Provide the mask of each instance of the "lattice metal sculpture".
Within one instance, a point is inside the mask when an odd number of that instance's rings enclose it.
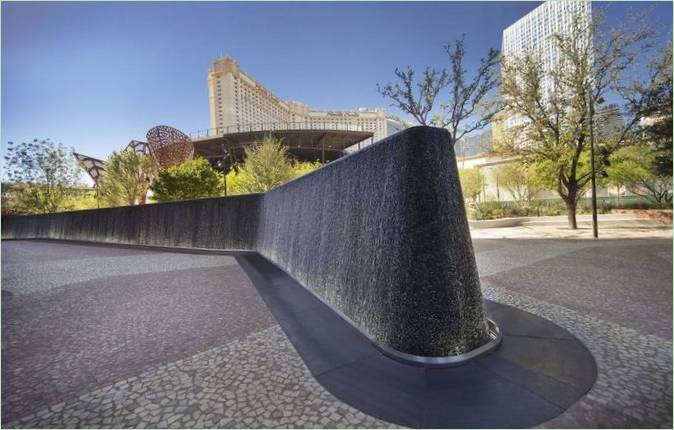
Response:
[[[127,146],[126,146],[125,150],[132,150],[136,152],[136,154],[143,155],[148,155],[149,153],[149,147],[147,142],[144,142],[135,140],[131,140]]]
[[[94,182],[97,187],[99,182],[99,181],[104,172],[105,172],[104,161],[78,153],[73,153],[76,159],[86,172],[91,178]]]
[[[153,169],[166,168],[177,165],[192,158],[194,154],[194,146],[189,137],[180,131],[172,127],[162,125],[151,128],[147,133],[147,140],[150,154],[153,164]]]

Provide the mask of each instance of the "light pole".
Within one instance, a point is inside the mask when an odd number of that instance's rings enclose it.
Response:
[[[228,152],[226,150],[224,142],[223,144],[221,144],[222,155],[221,166],[223,171],[224,193],[225,198],[227,195],[227,186],[226,177],[228,172],[228,168],[227,161]]]
[[[591,188],[592,210],[592,217],[593,237],[598,240],[598,228],[597,211],[596,188],[595,156],[593,125],[594,109],[594,104],[591,91],[588,91],[588,118],[590,138],[590,151],[591,173]]]

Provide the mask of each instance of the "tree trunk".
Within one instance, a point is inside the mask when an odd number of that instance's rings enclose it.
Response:
[[[565,200],[566,207],[567,209],[567,213],[569,228],[573,229],[577,229],[577,223],[576,216],[577,204],[575,198],[570,198],[567,200]]]
[[[573,229],[577,229],[577,223],[576,219],[577,205],[578,200],[577,197],[579,191],[578,188],[578,184],[575,178],[575,170],[569,181],[563,181],[563,175],[560,171],[557,187],[558,187],[558,193],[566,205],[569,228]]]

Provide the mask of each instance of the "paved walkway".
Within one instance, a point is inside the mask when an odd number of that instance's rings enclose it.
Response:
[[[339,402],[315,381],[233,257],[154,252],[47,242],[2,242],[2,264],[2,425],[12,427],[294,427],[381,427],[386,425]]]
[[[592,240],[474,240],[483,292],[486,298],[511,305],[549,319],[573,333],[591,350],[598,364],[598,380],[591,392],[563,414],[542,427],[671,428],[672,422],[672,239]]]
[[[233,257],[153,252],[110,247],[24,241],[2,242],[2,425],[8,427],[391,427],[340,402],[315,381]],[[589,394],[545,427],[672,427],[672,239],[606,240],[476,240],[475,246],[485,297],[533,312],[559,324],[579,337],[595,355],[599,370],[598,381]]]
[[[570,229],[563,217],[540,217],[519,226],[487,228],[471,228],[472,239],[594,239],[591,221],[587,219],[579,220],[577,229]],[[603,222],[601,217],[598,224],[599,239],[635,239],[639,238],[672,239],[672,226],[662,224],[654,220],[647,220],[631,217],[624,220],[607,219]]]

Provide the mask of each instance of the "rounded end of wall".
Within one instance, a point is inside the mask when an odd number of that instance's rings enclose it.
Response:
[[[413,126],[403,130],[393,135],[393,136],[404,133],[413,135],[416,138],[427,138],[431,136],[431,135],[435,135],[434,138],[441,139],[446,139],[452,143],[451,135],[447,129],[438,127],[417,125],[418,126]]]
[[[501,344],[502,338],[501,332],[497,324],[490,319],[487,319],[487,328],[489,341],[481,346],[472,350],[458,355],[450,356],[422,356],[405,353],[394,349],[385,345],[373,342],[374,346],[382,352],[386,356],[402,363],[425,367],[451,367],[460,366],[477,357],[495,350]]]

